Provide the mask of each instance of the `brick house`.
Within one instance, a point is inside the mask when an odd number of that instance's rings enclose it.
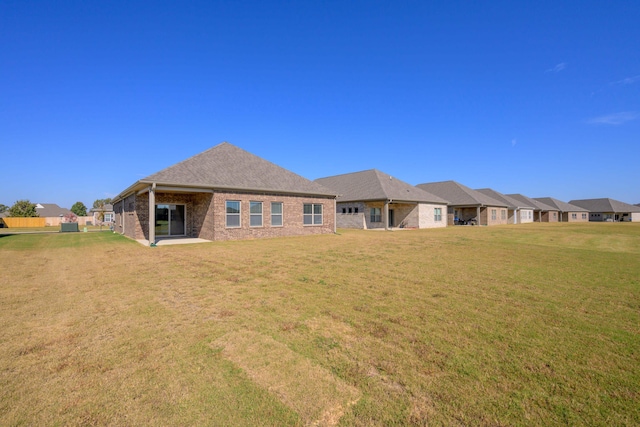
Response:
[[[589,222],[589,211],[581,207],[568,203],[559,200],[551,197],[544,197],[542,198],[533,198],[536,200],[557,209],[559,216],[559,222]]]
[[[534,221],[534,208],[532,204],[520,201],[494,190],[489,188],[483,189],[477,189],[477,191],[496,200],[500,201],[507,204],[508,213],[507,214],[508,224],[530,223]]]
[[[581,207],[589,211],[589,221],[602,222],[600,221],[640,222],[640,207],[629,204],[608,198],[600,198],[598,199],[592,199],[570,200],[570,204]]]
[[[516,193],[517,194],[507,194],[507,196],[516,200],[522,203],[533,207],[534,222],[559,222],[559,211],[555,208],[539,201],[528,197],[524,195]]]
[[[447,202],[439,197],[429,193],[391,176],[375,169],[321,178],[314,181],[338,193],[336,210],[337,226],[343,228],[371,229],[412,228],[425,228],[446,227],[446,220]]]
[[[115,218],[113,206],[110,202],[99,207],[90,209],[89,213],[92,215],[92,220],[94,225],[105,224],[103,223],[109,224],[113,222]]]
[[[158,238],[191,237],[215,241],[301,235],[335,233],[335,194],[318,184],[228,143],[224,142],[190,158],[169,167],[136,182],[113,199],[112,203],[115,215],[115,231],[147,244],[154,244]]]
[[[507,203],[499,201],[479,192],[454,181],[445,181],[441,182],[419,184],[415,186],[430,193],[434,194],[448,202],[448,225],[463,225],[467,224],[476,225],[499,225],[508,223],[508,208]]]

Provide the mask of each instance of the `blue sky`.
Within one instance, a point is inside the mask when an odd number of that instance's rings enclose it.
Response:
[[[375,168],[412,184],[453,179],[470,187],[565,200],[605,197],[640,204],[640,2],[634,1],[439,2],[419,1],[258,1],[148,2],[0,1],[0,156],[2,160],[0,203],[11,205],[19,198],[69,207],[78,200],[90,207],[95,199],[114,196],[138,180],[225,140],[310,179]]]

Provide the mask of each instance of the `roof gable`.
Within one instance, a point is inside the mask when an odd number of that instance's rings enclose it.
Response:
[[[447,204],[447,201],[435,195],[429,193],[407,183],[375,169],[316,179],[316,182],[338,193],[337,200],[341,202],[358,201],[387,200],[413,202],[424,202],[440,204]]]
[[[517,194],[508,194],[507,196],[524,203],[533,206],[535,210],[544,211],[542,212],[553,211],[557,211],[557,209],[553,207],[534,199],[528,197],[524,195],[516,193]]]
[[[448,201],[451,206],[487,206],[508,207],[506,203],[492,198],[484,194],[463,185],[455,181],[443,181],[441,182],[418,184],[417,187],[426,191],[434,194]]]
[[[242,190],[263,191],[335,196],[330,190],[314,182],[226,142],[224,142],[205,151],[151,175],[138,182],[145,183],[155,183],[163,185],[169,185],[189,187],[220,188]]]
[[[588,212],[588,210],[578,206],[567,203],[551,197],[546,197],[542,198],[533,198],[557,209],[558,211],[563,212]]]
[[[597,199],[589,199],[573,200],[568,203],[578,206],[593,212],[616,212],[620,213],[627,212],[640,212],[640,207],[629,204],[608,198],[601,198]]]
[[[518,209],[522,208],[527,209],[534,209],[533,204],[529,203],[524,203],[509,196],[501,193],[489,188],[483,189],[475,190],[490,197],[507,204],[508,208]]]

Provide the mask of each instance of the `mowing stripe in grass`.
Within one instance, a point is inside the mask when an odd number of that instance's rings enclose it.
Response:
[[[224,356],[242,368],[255,383],[277,396],[283,403],[298,413],[306,425],[316,425],[329,426],[336,425],[347,407],[357,402],[360,397],[360,391],[338,379],[329,371],[313,364],[307,359],[289,349],[284,345],[267,336],[251,331],[246,330],[228,333],[214,342],[213,347],[221,348]]]

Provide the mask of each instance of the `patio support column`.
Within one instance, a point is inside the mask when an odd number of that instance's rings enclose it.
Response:
[[[335,198],[333,200],[334,224],[333,231],[335,235],[337,232],[337,199]]]
[[[480,213],[481,209],[479,205],[477,208],[477,225],[480,226],[481,224],[481,218]],[[488,218],[487,219],[488,221]]]
[[[384,218],[385,230],[389,230],[389,200],[385,200],[384,205]]]
[[[149,218],[148,225],[149,229],[148,231],[149,241],[149,245],[155,244],[155,191],[156,185],[154,182],[149,189]]]

